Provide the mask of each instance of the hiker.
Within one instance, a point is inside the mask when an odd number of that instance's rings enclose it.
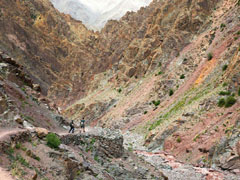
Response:
[[[72,122],[70,124],[70,128],[69,133],[72,133],[70,132],[74,133],[74,128],[75,130],[74,125],[73,119]]]
[[[80,123],[80,128],[81,128],[80,132],[82,129],[84,133],[85,131],[85,122],[84,118],[83,118]]]

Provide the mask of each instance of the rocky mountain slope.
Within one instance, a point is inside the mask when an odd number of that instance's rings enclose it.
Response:
[[[187,177],[194,179],[239,179],[240,145],[239,133],[240,71],[240,2],[236,0],[209,1],[205,0],[154,0],[148,7],[142,8],[137,13],[129,12],[119,21],[109,21],[101,32],[95,33],[89,30],[80,22],[58,12],[48,0],[26,0],[22,1],[2,0],[0,4],[0,84],[0,111],[2,132],[11,128],[18,132],[20,127],[27,130],[44,151],[51,152],[44,139],[36,137],[36,127],[42,127],[58,134],[67,151],[82,153],[84,161],[77,155],[74,161],[76,167],[84,167],[73,172],[76,178],[121,179],[129,168],[131,172],[127,171],[127,179],[152,179],[149,177],[176,179]],[[74,143],[75,138],[83,138],[77,134],[69,137],[71,144],[65,143],[63,132],[67,132],[68,119],[74,119],[77,125],[82,116],[87,119],[87,126],[98,126],[112,129],[110,134],[115,134],[115,129],[123,134],[122,150],[131,156],[129,167],[123,156],[101,161],[94,159],[96,153],[107,152],[97,145],[90,153],[84,149],[92,144],[89,140],[81,145]],[[15,149],[11,154],[6,152],[1,162],[7,162],[5,168],[9,168],[14,161],[26,174],[14,174],[30,179],[30,174],[49,178],[54,177],[54,172],[65,172],[59,175],[70,179],[68,170],[65,166],[68,161],[65,150],[57,150],[53,156],[44,154],[42,158],[49,158],[49,162],[55,161],[55,170],[36,161],[27,168],[24,159],[29,163],[31,159],[15,146],[14,138],[6,143]],[[24,140],[23,146],[40,155],[32,143]],[[121,168],[121,172],[109,171],[108,167]],[[42,171],[38,173],[33,170],[38,167]],[[145,168],[139,173],[140,166]],[[136,174],[144,175],[138,178]],[[147,175],[144,170],[150,171]]]
[[[129,1],[125,0],[117,0],[113,1],[109,0],[64,0],[60,1],[56,0],[51,0],[55,8],[62,12],[66,14],[70,14],[72,17],[83,22],[89,29],[97,30],[101,30],[107,22],[109,20],[118,20],[123,16],[124,16],[126,12],[130,11],[134,11],[135,12],[142,7],[149,5],[152,0],[133,0]]]

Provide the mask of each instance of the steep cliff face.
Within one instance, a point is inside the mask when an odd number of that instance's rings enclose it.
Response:
[[[107,63],[103,65],[101,61],[101,55],[94,44],[98,35],[88,31],[82,23],[72,19],[71,17],[59,13],[48,0],[36,1],[9,1],[1,1],[0,34],[1,42],[0,44],[1,50],[7,53],[16,59],[20,64],[24,65],[25,71],[29,73],[36,83],[40,84],[42,91],[45,95],[49,94],[50,97],[54,99],[60,104],[69,98],[71,100],[70,93],[75,97],[71,99],[79,98],[84,94],[89,82],[88,80],[96,73],[103,71],[107,67]]]

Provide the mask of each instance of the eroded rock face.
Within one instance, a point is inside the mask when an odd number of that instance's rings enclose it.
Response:
[[[120,132],[116,131],[112,131],[108,129],[96,128],[94,128],[94,131],[90,134],[87,133],[74,135],[68,135],[61,137],[61,139],[62,143],[68,145],[73,144],[77,145],[82,144],[89,142],[90,143],[94,141],[96,147],[98,151],[102,152],[102,154],[108,156],[112,156],[116,158],[118,158],[122,156],[124,152],[123,141],[123,137]]]

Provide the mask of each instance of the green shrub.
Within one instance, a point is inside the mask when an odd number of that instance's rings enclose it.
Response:
[[[121,93],[122,91],[121,87],[120,89],[119,87],[118,92]]]
[[[61,142],[57,135],[53,133],[49,133],[46,138],[47,138],[47,145],[52,148],[56,148],[57,149],[61,143]]]
[[[225,107],[227,108],[233,106],[236,102],[237,101],[233,96],[229,96],[226,100]]]
[[[161,71],[157,73],[159,74],[157,75],[160,75],[164,73]]]
[[[222,99],[219,99],[218,104],[219,107],[223,107],[225,104],[226,103],[224,98],[220,98]]]
[[[15,147],[16,149],[20,149],[21,147],[21,143],[17,143]]]
[[[144,114],[147,114],[148,112],[149,111],[144,111]]]
[[[228,85],[225,81],[223,84],[223,87],[226,87]]]
[[[226,26],[226,25],[222,23],[220,26],[220,28],[225,28]]]
[[[240,96],[240,87],[238,90],[238,96]]]
[[[160,61],[158,64],[158,67],[161,67],[162,65],[162,63]]]
[[[228,65],[224,65],[222,68],[223,72],[224,71],[228,68]]]
[[[185,79],[185,75],[183,73],[180,77],[180,79]]]
[[[209,62],[211,59],[212,61],[213,55],[212,53],[208,53],[208,58]]]
[[[179,143],[182,141],[180,137],[178,137],[177,140],[178,144]]]
[[[175,92],[171,89],[170,88],[169,95],[170,96],[172,96],[174,93]]]
[[[226,95],[230,95],[232,93],[229,91],[221,91],[220,90],[219,95],[225,96]]]
[[[153,100],[152,103],[156,106],[160,105],[160,100],[157,101]]]

